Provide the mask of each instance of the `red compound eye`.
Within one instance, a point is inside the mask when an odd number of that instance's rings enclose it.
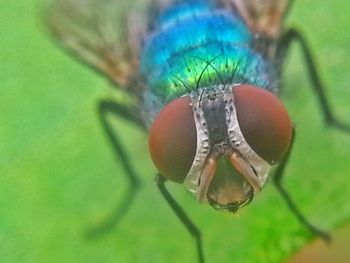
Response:
[[[192,165],[196,151],[196,147],[197,139],[195,123],[189,97],[181,97],[171,102],[164,107],[157,116],[150,130],[149,145],[150,154],[153,161],[160,173],[168,179],[177,182],[182,183]]]
[[[233,88],[238,121],[243,135],[247,142],[257,154],[270,164],[280,161],[288,150],[291,141],[292,133],[292,125],[286,109],[278,98],[267,90],[250,85],[240,85]]]

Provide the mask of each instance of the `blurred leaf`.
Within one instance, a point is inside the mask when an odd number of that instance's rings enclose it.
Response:
[[[113,122],[124,143],[128,154],[140,175],[143,185],[132,208],[116,228],[99,238],[88,240],[84,238],[85,230],[104,219],[117,204],[126,190],[127,184],[119,163],[115,159],[98,121],[96,106],[99,99],[114,97],[108,83],[63,54],[47,38],[39,17],[40,0],[18,0],[0,4],[0,96],[0,242],[0,262],[196,262],[195,246],[191,238],[167,206],[157,191],[153,181],[155,171],[147,154],[147,136],[119,118]],[[292,50],[285,80],[287,84],[283,96],[297,127],[296,147],[287,171],[286,185],[307,216],[316,224],[329,230],[350,217],[350,209],[348,198],[350,183],[348,179],[350,147],[350,135],[325,128],[305,74],[305,69],[297,47]],[[169,187],[203,232],[205,255],[209,262],[261,263],[266,262],[280,262],[311,239],[309,234],[289,212],[273,187],[269,184],[252,204],[242,210],[238,217],[217,212],[206,206],[198,205],[180,185],[174,185]],[[349,82],[350,40],[348,32],[350,6],[343,0],[325,2],[311,1],[297,1],[288,22],[302,28],[316,54],[322,76],[327,85],[327,93],[338,115],[350,123],[349,104],[350,95]]]

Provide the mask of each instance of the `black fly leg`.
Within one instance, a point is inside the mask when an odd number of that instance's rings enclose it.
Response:
[[[301,224],[305,226],[307,228],[314,234],[321,237],[326,241],[330,241],[330,235],[327,233],[321,230],[308,221],[308,220],[303,214],[297,206],[292,200],[288,192],[284,187],[282,183],[284,172],[288,162],[292,149],[294,143],[295,135],[295,130],[293,130],[293,135],[290,147],[287,153],[277,168],[274,175],[273,176],[273,182],[285,201],[288,207],[297,218]]]
[[[200,231],[198,229],[176,201],[170,194],[166,187],[165,186],[166,179],[160,175],[157,175],[156,179],[157,185],[162,195],[169,205],[173,211],[183,224],[194,239],[195,239],[197,248],[198,260],[199,263],[204,263],[204,257],[202,245],[202,240]]]
[[[106,232],[115,226],[122,218],[126,213],[134,200],[140,184],[138,177],[128,158],[119,138],[116,132],[112,127],[108,120],[107,115],[110,114],[123,118],[132,122],[141,128],[144,128],[140,120],[134,112],[128,108],[112,101],[102,100],[98,105],[98,113],[102,126],[113,149],[117,162],[120,162],[125,172],[124,172],[118,176],[126,176],[129,185],[126,193],[122,200],[108,217],[104,223],[88,230],[87,237],[92,237],[97,236]]]
[[[330,105],[328,100],[325,94],[325,89],[323,84],[317,71],[315,63],[309,47],[305,39],[300,32],[294,29],[289,29],[284,35],[281,39],[278,46],[278,53],[277,55],[278,59],[281,63],[281,67],[283,67],[284,61],[290,46],[294,42],[299,43],[305,60],[306,66],[313,90],[318,100],[326,124],[332,127],[348,132],[350,132],[350,125],[340,121],[336,118],[333,110]]]

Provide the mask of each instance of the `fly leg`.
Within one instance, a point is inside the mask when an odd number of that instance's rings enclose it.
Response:
[[[294,143],[295,135],[295,131],[293,128],[293,135],[290,147],[287,153],[279,165],[273,176],[273,182],[275,185],[277,189],[285,201],[288,207],[297,218],[301,224],[305,226],[308,229],[314,234],[321,237],[322,238],[326,241],[330,241],[331,238],[330,235],[312,224],[308,220],[303,214],[292,199],[291,198],[288,192],[284,187],[282,184],[283,177],[285,169],[289,160],[292,149]]]
[[[125,175],[128,182],[128,188],[121,202],[116,207],[103,223],[88,230],[87,235],[88,238],[94,237],[103,234],[115,226],[123,217],[127,212],[135,198],[137,192],[139,188],[140,184],[139,180],[134,169],[130,163],[125,150],[116,132],[112,127],[108,120],[107,115],[112,114],[110,115],[118,116],[130,121],[140,127],[143,128],[141,121],[134,112],[133,110],[110,100],[101,100],[98,105],[98,113],[101,124],[110,143],[115,154],[116,161],[121,163]]]
[[[156,178],[157,185],[162,195],[176,215],[184,225],[193,238],[195,239],[197,248],[198,260],[199,263],[204,263],[204,257],[202,245],[202,240],[200,231],[198,229],[176,201],[171,195],[165,186],[166,179],[162,176],[158,174]]]
[[[306,66],[313,90],[318,100],[324,119],[325,123],[330,126],[346,132],[350,132],[350,125],[338,120],[335,115],[325,94],[325,89],[323,84],[317,71],[315,62],[310,49],[305,39],[301,33],[294,29],[289,29],[280,40],[278,47],[277,55],[278,59],[281,63],[281,68],[282,68],[289,48],[293,42],[297,42],[300,46],[305,60]]]

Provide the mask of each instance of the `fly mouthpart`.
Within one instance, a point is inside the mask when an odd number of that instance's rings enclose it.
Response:
[[[262,188],[262,184],[258,177],[256,172],[254,168],[246,161],[236,152],[233,152],[229,157],[229,159],[235,168],[245,179],[253,188],[255,192],[259,192]]]
[[[199,202],[203,202],[207,201],[208,190],[211,182],[215,174],[217,166],[217,164],[216,160],[212,158],[208,158],[208,159],[200,177],[199,187],[198,194],[198,198]]]
[[[214,209],[222,211],[226,211],[231,213],[235,213],[236,212],[241,208],[249,204],[252,200],[254,196],[254,191],[252,187],[251,187],[246,199],[239,201],[226,204],[220,204],[214,200],[212,198],[208,197],[208,202]]]

